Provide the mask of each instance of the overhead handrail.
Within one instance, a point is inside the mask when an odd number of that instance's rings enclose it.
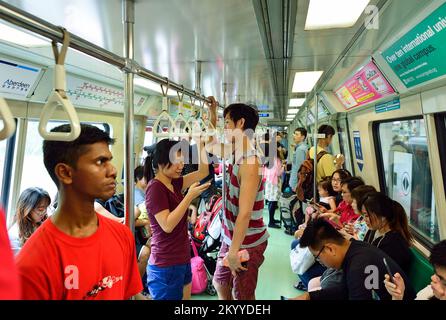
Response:
[[[39,128],[39,133],[45,140],[62,141],[73,141],[80,135],[81,129],[80,123],[75,109],[66,94],[66,74],[64,64],[66,55],[70,41],[70,36],[66,29],[62,28],[63,35],[63,43],[60,53],[58,50],[56,41],[52,41],[52,46],[56,64],[55,63],[54,76],[54,90],[43,108],[40,119]],[[46,128],[51,117],[58,106],[61,106],[67,113],[71,128],[71,132],[48,132]]]
[[[177,91],[177,93],[179,101],[178,108],[179,112],[177,117],[174,120],[173,135],[176,137],[190,137],[191,133],[191,129],[189,123],[189,121],[184,117],[183,112],[183,104],[184,90],[184,86],[182,86],[182,91]],[[183,128],[181,128],[181,123],[185,124]]]
[[[164,117],[169,123],[172,129],[172,131],[175,126],[174,120],[172,118],[169,114],[168,111],[168,99],[167,94],[169,87],[169,79],[166,78],[167,82],[166,89],[165,91],[164,88],[163,84],[161,84],[161,90],[163,95],[162,102],[162,110],[160,114],[156,120],[153,126],[153,136],[159,138],[167,138],[171,137],[172,133],[171,132],[167,132],[167,133],[160,131],[162,132],[158,132],[158,128],[159,124],[163,118]]]
[[[0,132],[0,141],[8,138],[14,134],[16,127],[16,123],[10,110],[4,98],[0,97],[0,117],[3,121],[3,128]]]

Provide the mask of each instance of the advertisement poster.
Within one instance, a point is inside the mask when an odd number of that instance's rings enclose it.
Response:
[[[442,76],[446,75],[446,45],[446,2],[433,12],[421,22],[413,28],[381,54],[382,56],[407,88],[410,88]]]
[[[372,60],[358,72],[335,91],[336,96],[346,109],[350,109],[356,107],[372,102],[395,93],[395,91],[378,69],[374,62]]]

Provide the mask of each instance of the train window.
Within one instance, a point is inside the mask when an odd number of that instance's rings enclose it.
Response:
[[[153,141],[153,136],[152,127],[146,127],[145,130],[144,142],[144,146],[148,146],[152,145]]]
[[[436,243],[439,239],[439,228],[436,216],[435,204],[428,153],[427,138],[426,134],[425,123],[423,119],[409,119],[396,121],[375,123],[374,125],[377,140],[377,154],[381,154],[381,164],[380,177],[381,189],[386,191],[387,195],[401,204],[407,213],[410,225],[416,237],[425,243]]]
[[[42,146],[43,140],[38,131],[39,121],[34,121],[32,120],[28,122],[28,126],[26,136],[25,154],[22,169],[22,175],[20,187],[21,192],[27,188],[32,187],[40,187],[48,191],[53,201],[58,189],[47,172],[43,162],[43,155]],[[111,128],[107,124],[97,123],[87,123],[93,125],[109,133]],[[54,121],[50,121],[47,128],[50,130],[55,127],[62,124],[62,122]]]

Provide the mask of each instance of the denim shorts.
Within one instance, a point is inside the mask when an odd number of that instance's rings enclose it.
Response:
[[[191,283],[192,279],[191,263],[184,264],[165,267],[160,267],[148,264],[147,269],[147,285],[153,300],[182,300],[183,294],[183,287]]]

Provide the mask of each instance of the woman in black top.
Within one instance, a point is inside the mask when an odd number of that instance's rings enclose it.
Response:
[[[358,207],[361,207],[364,215],[365,221],[369,229],[365,236],[364,241],[369,243],[379,248],[385,252],[407,273],[411,263],[411,255],[410,248],[413,238],[409,231],[407,216],[403,207],[397,202],[391,199],[382,193],[376,192],[367,193],[362,201],[362,205],[358,203]]]

